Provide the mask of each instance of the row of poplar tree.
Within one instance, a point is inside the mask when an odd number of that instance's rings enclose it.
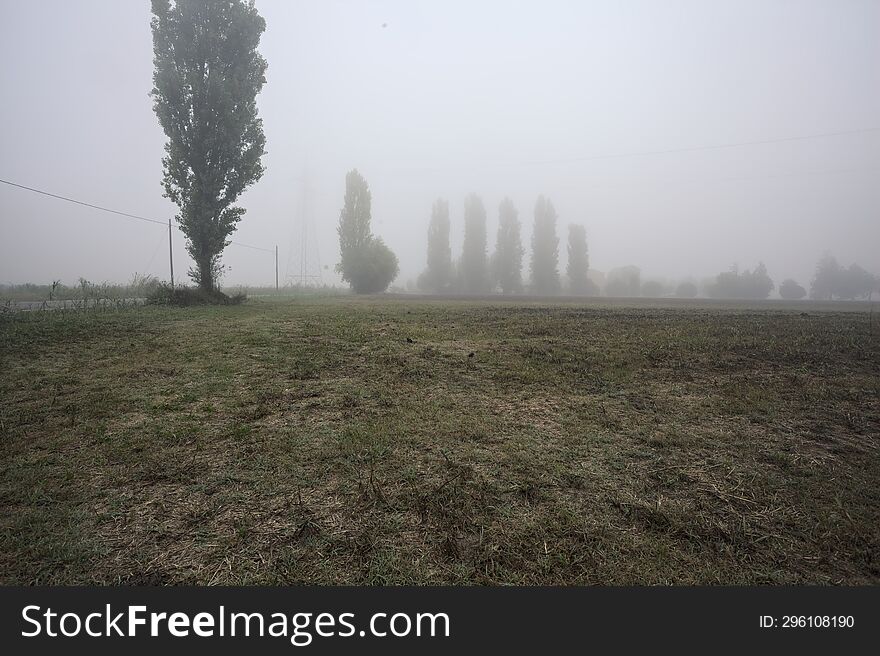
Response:
[[[441,198],[434,202],[428,229],[427,268],[418,278],[418,288],[429,293],[457,293],[476,294],[500,291],[505,294],[522,293],[526,288],[522,276],[524,251],[521,238],[521,223],[518,212],[510,199],[506,198],[500,203],[498,229],[494,253],[488,256],[487,213],[482,199],[474,193],[464,199],[464,239],[460,259],[453,261],[450,244],[449,203]],[[557,234],[557,213],[551,201],[540,195],[534,207],[534,222],[532,234],[529,291],[536,294],[555,294],[561,291],[559,267],[559,238]],[[584,226],[572,224],[568,228],[568,260],[566,272],[569,284],[569,293],[577,295],[595,295],[599,293],[597,286],[588,278],[588,249]]]

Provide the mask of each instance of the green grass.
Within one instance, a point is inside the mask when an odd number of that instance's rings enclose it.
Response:
[[[443,301],[338,297],[249,302],[241,306],[15,314],[0,317],[0,583],[251,584],[685,584],[880,583],[880,323],[859,305],[610,302],[572,303]]]

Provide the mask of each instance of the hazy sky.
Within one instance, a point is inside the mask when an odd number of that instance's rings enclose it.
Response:
[[[373,228],[401,259],[400,285],[424,269],[430,204],[438,195],[450,200],[454,256],[461,248],[463,198],[471,190],[481,194],[489,211],[489,250],[494,247],[498,203],[508,194],[519,209],[527,252],[535,199],[541,192],[552,199],[560,215],[561,257],[564,268],[566,225],[573,222],[587,226],[592,268],[600,270],[636,263],[646,276],[709,276],[736,263],[746,269],[763,259],[776,282],[791,275],[806,284],[823,249],[880,274],[880,131],[727,148],[625,157],[598,157],[880,128],[880,3],[876,0],[791,0],[542,2],[257,0],[267,26],[260,49],[268,62],[267,83],[258,99],[267,139],[266,174],[240,199],[247,212],[233,240],[279,250],[281,280],[300,271],[303,174],[309,176],[310,262],[320,258],[324,282],[334,282],[338,251],[336,229],[347,170],[357,167],[373,192]],[[163,137],[151,105],[152,48],[148,0],[4,0],[0,3],[1,111],[0,178],[164,221],[176,213],[160,187]],[[0,282],[65,280],[127,281],[135,271],[167,277],[167,233],[159,226],[118,217],[0,185]],[[226,284],[269,284],[274,278],[272,255],[232,245],[225,250]],[[188,268],[180,232],[175,230],[175,273]]]

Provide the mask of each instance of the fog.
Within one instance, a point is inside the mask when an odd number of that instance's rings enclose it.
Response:
[[[533,206],[539,193],[551,198],[559,214],[560,256],[564,270],[566,224],[585,224],[593,270],[637,264],[645,277],[707,277],[736,264],[748,268],[763,260],[776,283],[789,276],[806,285],[823,250],[880,274],[880,3],[874,1],[596,2],[260,1],[256,5],[268,24],[259,49],[268,62],[267,82],[258,100],[267,141],[266,174],[240,198],[247,212],[232,240],[268,249],[279,246],[281,284],[300,274],[303,206],[309,222],[308,272],[336,284],[337,225],[347,171],[356,167],[369,182],[373,196],[373,229],[399,256],[401,287],[425,268],[427,224],[435,197],[449,199],[454,257],[460,252],[464,196],[480,193],[489,212],[489,249],[494,247],[498,203],[510,195],[522,219],[526,277]],[[0,178],[163,222],[177,213],[160,186],[164,136],[151,107],[152,51],[149,2],[98,0],[6,1],[2,2],[2,135]],[[136,272],[167,277],[167,236],[164,228],[0,185],[0,282],[127,281]],[[231,244],[224,253],[224,285],[269,284],[275,279],[272,254]],[[175,272],[181,277],[189,266],[180,232],[175,230]]]

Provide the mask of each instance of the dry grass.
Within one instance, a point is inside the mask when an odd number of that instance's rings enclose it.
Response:
[[[502,303],[387,299],[314,298],[291,302],[252,302],[240,307],[23,315],[0,318],[2,469],[0,480],[0,580],[4,583],[254,584],[335,583],[375,584],[878,583],[880,534],[880,325],[866,313],[800,305]]]

